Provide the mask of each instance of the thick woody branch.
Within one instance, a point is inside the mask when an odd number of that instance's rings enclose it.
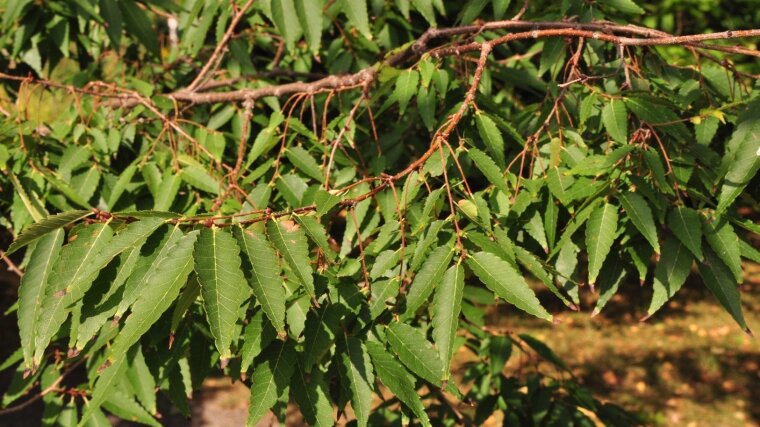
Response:
[[[493,46],[516,40],[556,37],[567,37],[596,39],[622,46],[644,46],[679,45],[710,50],[715,50],[751,56],[760,57],[760,51],[734,46],[725,46],[703,43],[704,41],[736,39],[760,36],[760,29],[721,32],[717,33],[680,36],[672,36],[663,32],[646,28],[628,25],[622,26],[604,22],[598,23],[509,21],[500,21],[477,25],[427,30],[410,48],[390,57],[379,65],[394,67],[419,58],[422,54],[432,51],[436,57],[456,55],[472,51],[481,51],[483,44],[478,42],[442,48],[431,47],[431,42],[435,40],[499,29],[530,30],[516,33],[511,33],[486,42]],[[338,76],[331,76],[312,82],[299,82],[267,87],[221,92],[200,93],[188,90],[183,90],[167,95],[177,101],[197,103],[214,103],[253,100],[269,96],[279,97],[296,93],[315,93],[328,90],[342,90],[360,87],[374,78],[378,64],[353,74]],[[629,34],[637,37],[615,35],[617,34]]]
[[[496,45],[516,40],[555,37],[569,37],[601,40],[621,46],[654,46],[677,45],[697,45],[701,48],[710,49],[714,46],[699,43],[706,40],[722,40],[727,39],[756,37],[760,36],[760,29],[733,31],[729,31],[718,33],[681,36],[676,36],[649,38],[617,36],[598,31],[568,28],[536,30],[509,34],[490,41],[489,43]],[[481,49],[482,43],[471,43],[437,50],[433,54],[437,57],[456,55]],[[750,51],[752,56],[760,57],[760,51]]]
[[[354,74],[339,76],[330,76],[310,83],[302,82],[287,83],[282,85],[265,87],[253,89],[244,89],[226,92],[220,92],[198,93],[185,90],[166,95],[174,100],[198,103],[212,103],[229,102],[258,99],[264,97],[273,96],[278,97],[298,93],[311,94],[329,90],[340,90],[362,86],[366,82],[374,78],[375,68],[368,68]]]

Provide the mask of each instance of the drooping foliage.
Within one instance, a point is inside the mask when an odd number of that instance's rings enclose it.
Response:
[[[631,0],[541,2],[412,0],[52,1],[0,1],[0,149],[2,224],[14,238],[4,253],[24,268],[15,311],[22,344],[2,366],[17,368],[13,384],[1,403],[10,406],[36,385],[45,390],[43,424],[101,425],[107,413],[148,425],[159,425],[156,393],[163,393],[177,409],[189,415],[188,399],[208,375],[219,372],[244,382],[251,390],[248,425],[254,425],[272,409],[279,418],[293,401],[309,425],[329,425],[352,418],[360,425],[415,422],[425,425],[479,424],[498,410],[513,425],[594,425],[591,416],[608,425],[636,424],[636,420],[616,406],[598,401],[571,380],[568,367],[540,340],[487,327],[485,317],[499,305],[552,322],[594,300],[597,315],[620,287],[633,283],[652,298],[645,317],[653,316],[694,274],[747,333],[740,300],[743,258],[760,259],[746,237],[760,229],[745,213],[757,207],[760,161],[760,67],[748,38],[760,35],[732,20],[706,37],[683,37],[624,23],[658,25],[657,6],[640,6]],[[510,376],[503,370],[513,352],[522,352],[551,364],[556,375]],[[87,373],[78,393],[51,393],[48,387],[78,368]],[[469,351],[478,361],[453,372],[458,354]],[[707,31],[694,22],[688,29]]]

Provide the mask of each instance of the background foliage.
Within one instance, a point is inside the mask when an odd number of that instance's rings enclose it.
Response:
[[[294,400],[309,424],[329,425],[340,419],[366,423],[479,424],[496,410],[518,425],[635,424],[637,420],[574,383],[564,363],[536,338],[485,328],[484,314],[501,303],[550,321],[557,319],[536,296],[536,289],[547,289],[570,310],[580,309],[582,292],[597,295],[592,314],[598,314],[621,286],[640,281],[651,298],[647,318],[675,295],[694,266],[705,285],[742,328],[748,331],[740,305],[741,258],[760,259],[745,237],[760,230],[743,212],[757,210],[760,137],[754,44],[742,39],[706,42],[726,46],[728,51],[701,49],[685,40],[656,47],[621,46],[618,37],[668,38],[617,25],[632,22],[680,34],[746,29],[760,17],[738,18],[707,2],[665,2],[654,14],[629,0],[521,4],[507,1],[279,1],[83,1],[4,1],[0,46],[0,76],[2,223],[14,238],[7,251],[24,271],[16,307],[21,346],[1,367],[17,371],[2,403],[9,407],[35,386],[45,405],[43,424],[102,425],[106,413],[150,425],[159,424],[156,390],[181,411],[189,414],[188,398],[207,376],[222,373],[242,380],[251,387],[250,424]],[[537,354],[557,370],[509,378],[501,370],[513,352]],[[413,45],[427,30],[509,19],[517,15],[516,23],[462,30]],[[461,379],[449,376],[451,360],[461,347],[480,356]],[[61,388],[69,373],[86,371],[85,381]],[[605,26],[581,35],[572,23]]]

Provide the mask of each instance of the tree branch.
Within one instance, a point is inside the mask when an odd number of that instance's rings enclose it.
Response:
[[[702,43],[705,41],[760,37],[760,29],[721,32],[717,33],[680,36],[673,36],[660,31],[631,25],[616,25],[605,22],[589,23],[557,22],[498,21],[483,24],[438,29],[432,28],[425,32],[412,46],[380,63],[380,66],[389,66],[393,67],[418,58],[424,53],[432,51],[436,57],[457,55],[468,52],[481,50],[483,43],[478,42],[443,48],[434,48],[429,45],[433,40],[477,33],[489,30],[510,29],[518,30],[527,29],[532,30],[508,34],[487,42],[493,46],[515,40],[554,37],[568,37],[596,39],[623,46],[644,46],[679,45],[751,56],[760,57],[760,51],[734,46],[725,46]],[[373,79],[379,66],[374,65],[353,74],[339,76],[333,75],[311,82],[297,82],[253,89],[245,89],[223,92],[197,93],[184,90],[166,95],[177,101],[199,103],[233,102],[270,96],[278,97],[298,93],[311,94],[327,90],[334,90],[338,91],[360,87],[368,81]],[[634,35],[638,37],[619,36],[614,33]]]
[[[17,405],[5,408],[0,410],[0,416],[3,416],[21,411],[39,400],[46,395],[57,390],[59,385],[65,378],[68,375],[83,363],[87,359],[83,358],[69,366],[57,379],[46,388],[31,398]]]
[[[236,13],[224,35],[215,48],[211,56],[191,83],[186,90],[189,91],[195,91],[199,86],[205,82],[212,67],[216,65],[221,60],[221,56],[223,51],[230,39],[233,33],[235,28],[246,12],[254,2],[254,0],[248,0]]]
[[[201,81],[186,88],[163,95],[175,101],[195,104],[236,102],[272,96],[278,97],[300,93],[313,94],[328,91],[340,91],[357,88],[374,79],[378,70],[383,66],[395,67],[420,58],[424,53],[431,52],[438,58],[480,50],[484,42],[494,46],[516,40],[565,37],[596,39],[622,46],[647,46],[676,45],[705,50],[711,50],[760,58],[760,51],[739,46],[729,46],[703,43],[707,41],[760,37],[760,29],[729,31],[707,34],[676,36],[657,30],[633,25],[619,25],[604,21],[585,23],[562,21],[529,21],[507,20],[447,28],[430,28],[408,48],[380,62],[355,73],[346,75],[333,75],[309,82],[296,82],[250,89],[242,89],[220,92],[202,92],[209,89],[231,84],[236,80],[205,83]],[[0,73],[2,79],[21,81],[35,81],[48,86],[82,92],[90,95],[110,98],[107,105],[113,108],[130,108],[144,103],[137,94],[129,93],[102,82],[91,82],[112,89],[104,93],[69,86],[41,79],[15,76]],[[432,41],[496,30],[523,30],[483,42],[476,42],[460,45],[444,47],[431,46]],[[211,58],[219,55],[225,43],[220,43]],[[215,61],[209,60],[205,68]],[[206,74],[202,68],[199,76]],[[235,16],[242,17],[242,11]],[[280,69],[276,74],[284,73]]]

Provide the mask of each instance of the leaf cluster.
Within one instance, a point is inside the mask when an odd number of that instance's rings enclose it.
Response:
[[[620,408],[599,401],[572,380],[571,370],[544,344],[528,335],[496,332],[486,320],[504,306],[549,322],[561,319],[562,311],[590,308],[596,316],[622,287],[634,286],[652,297],[643,317],[653,316],[693,275],[746,332],[740,297],[744,260],[760,261],[748,237],[760,231],[747,212],[757,211],[760,161],[760,103],[756,64],[721,51],[694,50],[700,63],[683,46],[649,47],[618,46],[596,38],[527,38],[495,46],[483,63],[476,55],[435,55],[447,47],[492,41],[512,30],[494,29],[457,34],[431,44],[432,52],[414,56],[414,43],[430,29],[506,19],[521,12],[522,2],[473,0],[456,4],[439,0],[239,1],[114,1],[4,2],[0,60],[16,77],[0,74],[0,153],[2,224],[14,238],[6,251],[24,270],[15,307],[21,345],[1,367],[17,369],[2,404],[8,407],[38,383],[42,390],[80,366],[88,380],[73,387],[78,393],[45,393],[43,424],[102,425],[108,414],[149,425],[159,425],[158,392],[189,415],[189,399],[211,373],[223,373],[250,386],[249,426],[272,410],[280,416],[292,400],[310,425],[330,425],[350,416],[360,425],[416,422],[425,425],[480,424],[496,411],[516,425],[625,425],[639,422]],[[626,0],[587,2],[572,0],[546,5],[531,2],[525,19],[560,22],[571,16],[583,25],[614,17],[635,23],[651,18],[656,8]],[[201,95],[238,92],[345,75],[371,69],[373,80],[366,84],[227,102],[181,103],[170,95],[182,90]],[[514,350],[543,365],[525,376],[510,375]],[[458,367],[455,359],[465,352],[477,362]]]

